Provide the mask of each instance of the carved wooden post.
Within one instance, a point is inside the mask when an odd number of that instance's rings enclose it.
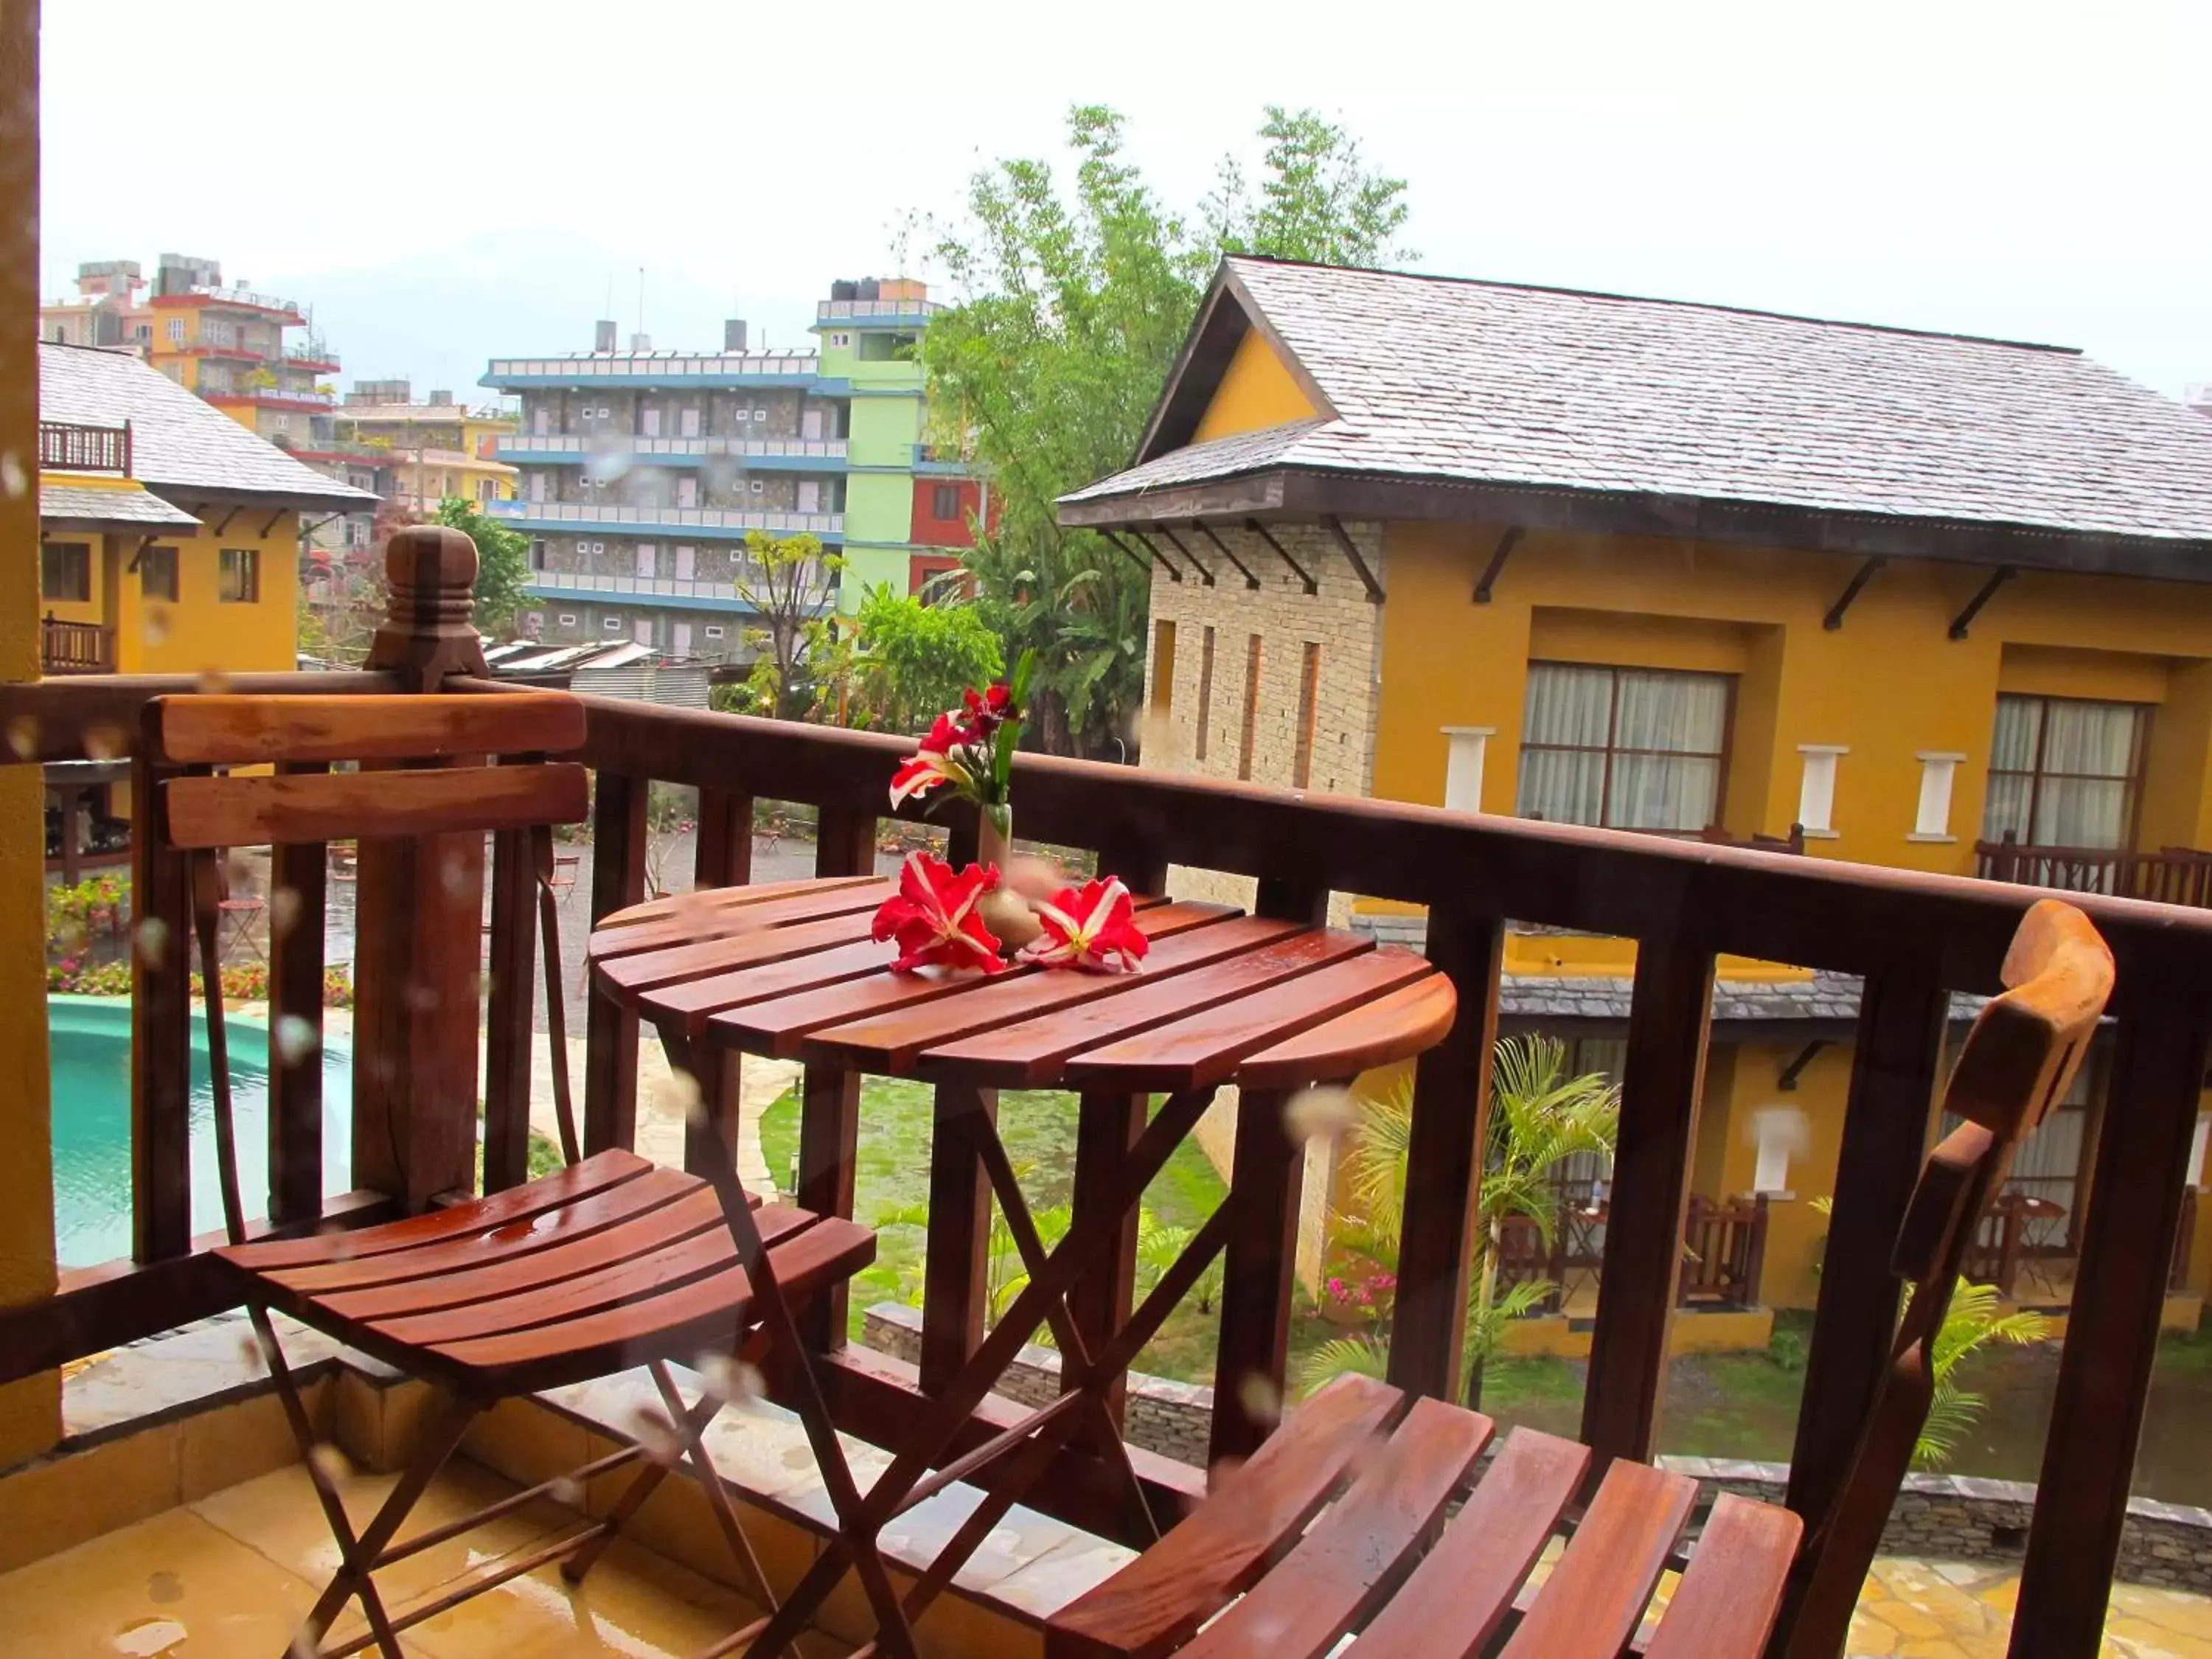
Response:
[[[444,1192],[473,1190],[477,1099],[477,1015],[483,954],[481,922],[485,858],[481,835],[453,834],[362,842],[358,874],[353,1168],[356,1185],[392,1193],[415,1212]],[[387,544],[385,563],[392,592],[387,618],[375,635],[366,666],[404,676],[417,691],[434,691],[447,673],[488,672],[470,617],[477,562],[473,543],[461,532],[428,526],[400,531]]]

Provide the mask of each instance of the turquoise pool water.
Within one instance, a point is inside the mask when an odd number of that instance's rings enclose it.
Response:
[[[131,1158],[130,1118],[130,1009],[121,999],[49,998],[58,1253],[63,1267],[88,1266],[129,1255],[131,1246]],[[241,1188],[249,1215],[264,1212],[267,1188],[267,1038],[264,1026],[234,1018],[226,1022],[231,1038],[234,1103],[239,1139]],[[212,1091],[203,1024],[196,1024],[191,1103],[193,1231],[213,1231],[222,1225],[215,1146]],[[342,1047],[327,1044],[324,1054],[325,1191],[342,1192],[349,1188],[350,1056]]]

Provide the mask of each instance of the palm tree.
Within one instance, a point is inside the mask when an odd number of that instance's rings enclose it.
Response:
[[[1472,1395],[1483,1364],[1501,1346],[1509,1322],[1531,1312],[1557,1288],[1547,1280],[1523,1280],[1499,1293],[1497,1275],[1503,1231],[1509,1218],[1527,1217],[1549,1249],[1559,1221],[1553,1175],[1565,1162],[1581,1154],[1610,1158],[1618,1133],[1620,1087],[1601,1073],[1568,1075],[1566,1044],[1554,1037],[1534,1035],[1502,1039],[1494,1049],[1488,1139],[1476,1213],[1476,1259],[1463,1352]],[[1356,1144],[1346,1164],[1346,1182],[1376,1253],[1395,1261],[1401,1241],[1413,1116],[1412,1080],[1402,1077],[1385,1094],[1369,1102]],[[1381,1376],[1387,1366],[1387,1342],[1372,1336],[1334,1340],[1313,1351],[1301,1365],[1300,1383],[1309,1390],[1344,1370]]]

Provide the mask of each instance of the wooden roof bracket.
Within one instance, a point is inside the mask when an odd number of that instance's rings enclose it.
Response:
[[[234,505],[224,515],[221,522],[213,528],[210,533],[219,538],[225,532],[232,521],[243,508]]]
[[[1808,1042],[1799,1052],[1781,1071],[1778,1079],[1777,1088],[1784,1091],[1795,1091],[1797,1088],[1802,1073],[1820,1050],[1831,1045],[1829,1039],[1814,1038]]]
[[[1170,526],[1163,522],[1153,526],[1154,530],[1166,539],[1198,573],[1204,586],[1211,587],[1216,586],[1215,576],[1196,556],[1187,544],[1179,538]]]
[[[1505,565],[1524,533],[1522,527],[1516,526],[1507,528],[1502,534],[1484,571],[1473,589],[1473,603],[1486,605],[1492,602],[1494,586]]]
[[[1127,532],[1149,551],[1155,561],[1170,574],[1172,580],[1179,583],[1182,580],[1182,571],[1160,551],[1156,544],[1142,532],[1131,528]]]
[[[273,529],[276,524],[289,508],[279,508],[270,516],[258,533],[259,538],[265,539]]]
[[[138,573],[145,553],[158,540],[158,532],[149,532],[141,536],[137,547],[133,551],[125,569],[125,574],[135,574]]]
[[[1152,556],[1150,559],[1123,541],[1110,530],[1101,527],[1099,532],[1111,545],[1132,561],[1149,576],[1152,574],[1156,562],[1160,569],[1164,569],[1173,580],[1180,582],[1182,578],[1180,570],[1173,566],[1148,543]]]
[[[1385,592],[1336,514],[1323,514],[1319,520],[1329,532],[1364,584],[1370,604],[1381,605],[1385,601]]]
[[[1193,520],[1192,528],[1206,538],[1243,577],[1248,589],[1256,591],[1262,584],[1241,562],[1211,526],[1201,520]]]
[[[1950,624],[1948,636],[1954,641],[1963,641],[1968,637],[1970,625],[1980,611],[2000,588],[2017,574],[2015,567],[2001,564]]]
[[[1316,596],[1318,591],[1316,580],[1304,569],[1272,534],[1257,519],[1249,517],[1244,520],[1244,527],[1270,547],[1301,582],[1307,596]]]
[[[1868,557],[1824,617],[1823,626],[1826,631],[1840,631],[1849,609],[1870,580],[1887,562],[1885,556],[1876,555]]]

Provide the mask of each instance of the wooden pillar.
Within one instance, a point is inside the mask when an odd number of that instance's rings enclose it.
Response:
[[[391,1193],[410,1212],[425,1208],[438,1194],[473,1190],[477,1103],[478,1000],[483,964],[483,837],[475,833],[362,842],[358,873],[353,1165],[356,1184]],[[470,618],[477,562],[473,544],[458,530],[424,526],[398,532],[386,546],[386,564],[391,594],[387,619],[376,634],[366,666],[404,676],[421,691],[434,691],[448,672],[487,672]]]
[[[270,1021],[268,1216],[277,1222],[301,1222],[319,1216],[323,1189],[323,1047],[327,846],[315,842],[273,848],[270,947]],[[312,774],[328,770],[322,763],[288,763],[283,771]]]

